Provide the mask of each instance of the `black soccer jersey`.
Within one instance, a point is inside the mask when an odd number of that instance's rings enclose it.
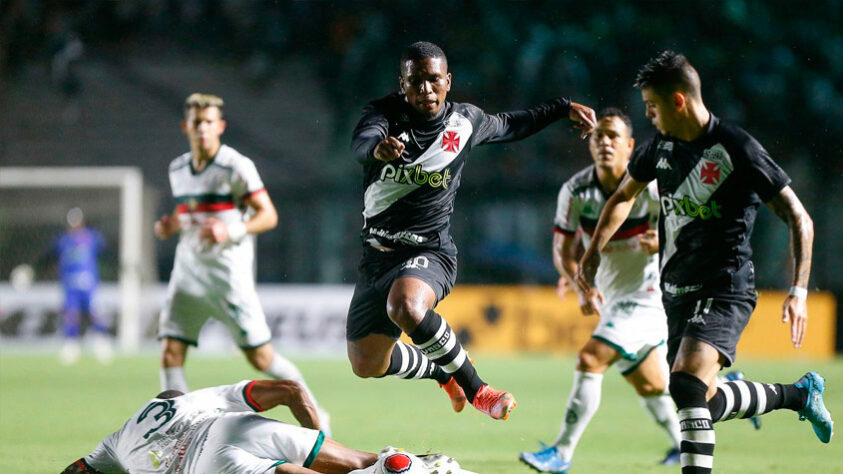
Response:
[[[490,115],[472,104],[446,102],[441,113],[435,119],[423,120],[406,102],[403,95],[396,93],[368,103],[354,132],[351,145],[354,155],[364,168],[364,227],[361,235],[364,243],[396,249],[403,248],[440,249],[454,252],[455,248],[449,233],[449,222],[463,166],[473,146],[489,143],[500,143],[518,140],[530,135],[568,114],[570,102],[563,98],[552,99],[529,109]],[[400,158],[387,163],[375,159],[373,153],[377,144],[390,135],[403,142],[406,148]]]
[[[701,294],[732,294],[754,290],[754,274],[751,259],[750,237],[759,205],[770,200],[790,182],[789,178],[755,139],[739,127],[723,123],[712,114],[707,128],[697,140],[689,142],[658,135],[636,150],[628,166],[629,174],[638,182],[657,180],[661,203],[660,226],[660,250],[661,284],[666,306],[679,303],[683,295],[697,297]]]

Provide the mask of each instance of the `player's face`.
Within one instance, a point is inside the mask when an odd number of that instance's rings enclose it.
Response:
[[[447,70],[447,64],[442,58],[424,58],[419,60],[407,60],[402,66],[402,73],[399,79],[399,85],[410,106],[426,118],[433,118],[440,113],[444,105],[447,94],[451,86],[451,75]]]
[[[182,124],[183,129],[191,145],[191,149],[196,148],[212,154],[216,152],[220,145],[220,138],[224,131],[226,123],[222,118],[220,109],[217,107],[211,107],[201,108],[195,107],[188,110],[185,120]]]
[[[599,120],[589,140],[589,150],[596,166],[606,169],[625,168],[634,147],[634,141],[626,124],[617,116],[608,116]]]
[[[641,91],[642,99],[645,106],[645,115],[663,135],[670,136],[675,130],[675,126],[678,119],[676,109],[668,98],[663,97],[651,88],[643,88]]]

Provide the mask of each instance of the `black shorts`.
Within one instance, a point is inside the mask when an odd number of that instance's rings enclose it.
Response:
[[[346,328],[346,340],[356,341],[372,333],[384,334],[397,339],[402,331],[387,315],[387,299],[393,283],[397,278],[411,276],[427,283],[436,293],[436,304],[449,294],[455,283],[457,266],[456,255],[436,250],[398,250],[391,252],[382,252],[366,245],[359,267],[359,274],[348,312]]]
[[[757,302],[757,296],[755,291],[745,293],[710,296],[701,296],[696,299],[690,297],[681,303],[666,308],[668,323],[668,363],[672,366],[676,357],[682,338],[691,337],[712,345],[727,359],[725,366],[731,366],[736,358],[736,346]]]

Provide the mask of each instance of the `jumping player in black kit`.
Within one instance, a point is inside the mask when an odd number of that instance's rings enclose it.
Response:
[[[455,411],[459,412],[468,403],[495,419],[507,419],[516,402],[510,393],[493,389],[480,379],[453,331],[433,309],[450,291],[456,279],[456,248],[449,232],[449,224],[463,166],[472,147],[488,143],[500,143],[521,140],[565,116],[576,122],[585,137],[595,125],[594,110],[563,98],[556,98],[525,110],[489,115],[474,105],[445,101],[452,83],[445,54],[438,46],[428,42],[418,42],[407,47],[401,57],[399,82],[400,92],[368,103],[353,134],[352,151],[364,168],[363,255],[359,268],[360,272],[348,313],[347,328],[348,354],[354,373],[361,377],[397,376],[401,378],[426,378],[436,380],[447,391]],[[402,331],[410,336],[413,345],[397,341]]]
[[[797,411],[801,420],[809,419],[818,438],[828,444],[832,435],[833,421],[823,402],[824,380],[817,372],[809,372],[793,384],[763,384],[740,380],[731,381],[717,387],[716,372],[734,362],[737,342],[757,302],[749,241],[758,206],[763,202],[789,226],[794,261],[793,285],[783,305],[783,322],[790,322],[792,344],[800,348],[807,325],[806,297],[809,280],[813,234],[812,220],[789,185],[790,179],[753,137],[739,127],[724,123],[708,111],[702,101],[699,75],[683,55],[666,50],[639,70],[635,86],[640,89],[648,117],[660,133],[636,151],[628,166],[628,175],[604,207],[590,246],[582,257],[577,282],[582,290],[588,290],[601,260],[598,255],[629,213],[636,196],[653,180],[657,180],[662,209],[659,225],[661,284],[669,328],[668,359],[672,365],[669,390],[677,406],[682,433],[681,462],[683,474],[712,472],[715,438],[712,423],[733,418],[748,418],[781,408]]]

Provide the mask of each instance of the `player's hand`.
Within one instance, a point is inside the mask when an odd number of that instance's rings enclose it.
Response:
[[[199,237],[202,242],[206,244],[216,244],[225,242],[229,240],[228,230],[225,224],[217,218],[209,218],[201,224],[199,231]]]
[[[581,130],[581,138],[584,139],[592,132],[596,125],[596,116],[594,110],[582,104],[571,102],[569,112],[569,119],[577,123],[573,126]]]
[[[400,157],[405,148],[405,144],[396,138],[391,136],[386,138],[377,144],[374,151],[374,157],[379,160],[385,162],[390,162]]]
[[[640,246],[642,250],[650,255],[656,254],[659,250],[659,246],[658,235],[657,231],[652,229],[647,231],[643,234],[638,234],[637,238]]]
[[[600,291],[595,288],[591,288],[587,293],[578,293],[580,307],[582,314],[587,316],[596,314],[597,316],[601,316],[600,308],[605,302],[605,297]]]
[[[790,322],[791,326],[791,340],[795,348],[801,347],[806,331],[808,318],[806,300],[793,295],[788,295],[784,301],[782,321],[784,323]]]
[[[576,276],[576,282],[580,294],[588,294],[592,288],[591,283],[593,281],[600,263],[600,257],[599,252],[592,252],[590,248],[586,250],[579,264]]]
[[[159,239],[164,240],[168,239],[178,231],[178,222],[169,215],[165,214],[154,223],[154,230],[155,234]]]

